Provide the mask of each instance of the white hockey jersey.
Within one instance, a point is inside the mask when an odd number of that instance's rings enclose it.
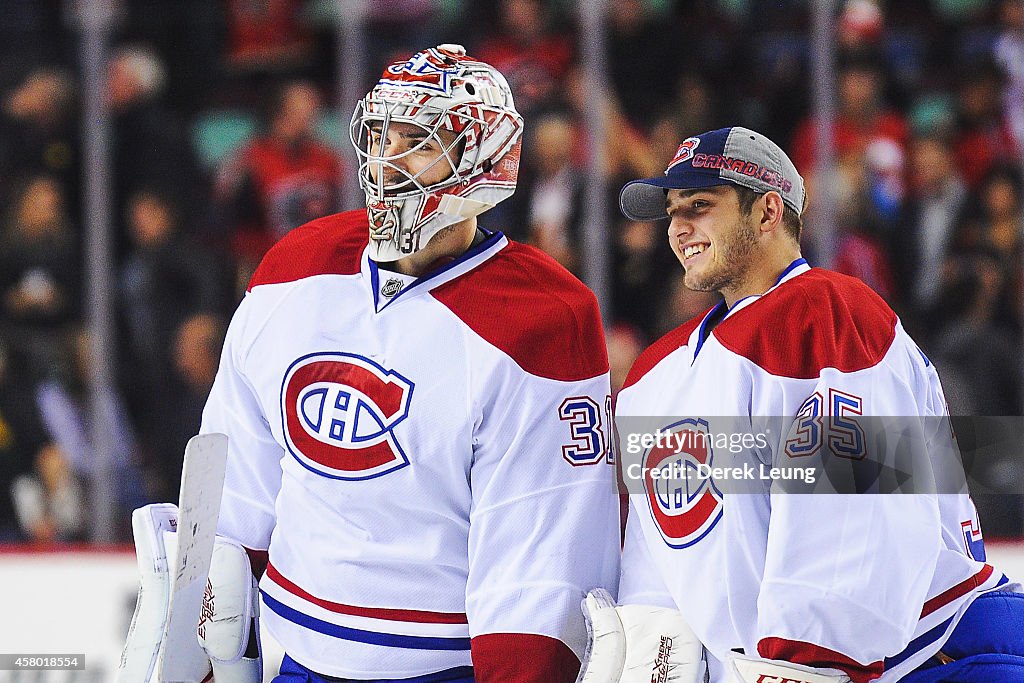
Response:
[[[724,681],[723,662],[735,651],[810,665],[844,668],[855,681],[896,681],[936,653],[976,595],[1008,584],[1006,577],[986,563],[974,506],[967,495],[945,494],[832,495],[784,493],[769,468],[819,458],[829,449],[837,457],[857,457],[842,451],[843,443],[821,443],[821,417],[849,427],[850,445],[857,445],[858,416],[896,416],[906,424],[939,424],[947,412],[937,373],[886,304],[859,280],[815,268],[798,258],[767,293],[742,299],[726,312],[723,303],[665,336],[639,358],[616,402],[616,425],[623,442],[631,420],[658,415],[667,433],[683,424],[706,426],[709,434],[735,429],[737,418],[784,416],[787,426],[736,456],[721,444],[671,453],[684,467],[703,468],[713,476],[672,490],[638,470],[631,474],[644,479],[630,499],[619,602],[679,608],[707,649],[712,683]],[[713,467],[728,463],[737,467],[745,457],[760,490],[724,494],[716,476],[744,476],[739,468],[715,476]],[[641,456],[657,469],[652,445]],[[725,315],[707,335],[710,319]]]
[[[313,670],[331,676],[365,679],[412,677],[471,665],[470,639],[484,633],[525,633],[556,637],[581,656],[587,640],[579,603],[590,588],[616,586],[619,569],[618,501],[607,449],[608,363],[596,301],[590,291],[540,251],[510,242],[499,232],[425,278],[411,280],[379,269],[365,256],[368,231],[365,210],[323,218],[288,234],[264,259],[230,325],[217,377],[203,416],[202,432],[226,432],[231,442],[219,531],[252,549],[269,549],[269,566],[260,583],[263,621],[293,659]]]

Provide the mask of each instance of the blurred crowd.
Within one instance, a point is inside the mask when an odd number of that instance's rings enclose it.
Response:
[[[579,275],[588,256],[581,249],[589,159],[600,145],[611,229],[608,343],[616,387],[644,345],[713,304],[713,295],[688,291],[665,241],[665,224],[630,222],[618,215],[616,195],[624,180],[659,174],[684,137],[733,124],[753,127],[783,144],[806,179],[811,202],[804,235],[809,259],[815,265],[821,225],[836,225],[833,267],[863,279],[892,305],[940,372],[953,415],[1022,415],[1024,301],[1024,0],[840,0],[836,29],[835,119],[830,133],[837,167],[826,174],[817,162],[820,124],[811,111],[811,20],[809,0],[616,0],[606,3],[606,90],[587,80],[581,62],[579,1],[559,0],[376,0],[368,4],[362,87],[369,88],[385,63],[425,46],[457,41],[507,75],[527,124],[519,191],[481,220],[484,225],[541,248]],[[282,235],[311,218],[347,208],[354,178],[338,85],[348,55],[338,53],[338,4],[330,0],[122,0],[105,73],[105,97],[112,115],[111,148],[118,358],[113,424],[119,536],[129,538],[129,510],[146,502],[176,500],[183,444],[196,432],[229,317],[262,255]],[[80,33],[61,3],[7,0],[0,29],[0,542],[88,539],[92,431],[87,390],[90,337],[84,324],[85,282]],[[1024,535],[1022,463],[995,459],[977,471],[982,518],[988,535]],[[589,139],[584,120],[595,108],[603,115],[605,139]],[[835,205],[830,216],[815,213],[815,199],[826,184]]]

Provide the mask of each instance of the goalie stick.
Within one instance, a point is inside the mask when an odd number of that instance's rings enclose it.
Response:
[[[137,610],[130,629],[118,674],[118,683],[149,683],[155,666],[155,676],[151,679],[157,683],[201,683],[209,673],[209,659],[199,644],[196,632],[204,593],[209,576],[226,467],[228,438],[222,434],[203,434],[190,439],[185,449],[177,521],[177,552],[172,554],[173,545],[157,550],[155,562],[165,561],[170,583],[165,612],[154,616],[163,619],[160,642],[147,642],[139,622],[143,617],[153,620],[154,614],[144,614],[143,593],[148,587],[142,586]]]
[[[228,438],[220,433],[193,436],[186,446],[179,499],[178,536],[177,554],[169,597],[168,616],[157,665],[157,683],[201,683],[208,671],[197,672],[192,663],[195,658],[182,656],[185,652],[199,653],[205,658],[195,634],[211,564],[226,468]]]

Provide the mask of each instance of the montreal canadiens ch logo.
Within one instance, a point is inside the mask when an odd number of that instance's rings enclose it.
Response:
[[[330,478],[350,480],[362,480],[377,477],[406,466],[409,461],[394,433],[394,428],[408,416],[414,384],[398,373],[387,370],[367,358],[349,353],[326,352],[310,354],[298,359],[288,368],[282,384],[281,405],[285,441],[289,452],[307,469]]]
[[[684,548],[699,542],[718,523],[722,515],[722,495],[699,465],[713,466],[713,445],[708,433],[708,423],[702,419],[686,419],[661,430],[663,437],[644,456],[644,486],[654,520],[666,544],[674,548]]]
[[[459,56],[453,55],[443,55],[435,50],[431,49],[416,54],[404,63],[391,65],[387,67],[381,79],[382,83],[398,86],[413,86],[423,89],[445,93],[449,93],[451,76],[456,70],[454,65]]]

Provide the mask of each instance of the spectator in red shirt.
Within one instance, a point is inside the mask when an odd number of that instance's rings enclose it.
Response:
[[[868,53],[856,53],[847,56],[841,66],[838,81],[838,107],[833,127],[833,141],[840,164],[866,162],[870,196],[877,214],[888,222],[895,219],[904,195],[904,162],[908,137],[908,126],[903,115],[887,106],[883,97],[884,76],[881,63]],[[793,140],[793,162],[805,177],[812,177],[816,162],[817,130],[818,122],[809,117],[799,125]]]
[[[970,66],[960,75],[958,86],[959,117],[954,145],[957,162],[968,188],[972,191],[978,191],[986,177],[995,166],[1016,162],[1019,158],[1015,139],[1009,122],[1005,116],[1002,103],[1002,95],[1005,79],[1003,72],[995,63],[985,61]]]
[[[297,80],[286,83],[275,95],[269,108],[265,130],[224,162],[218,170],[215,190],[217,222],[230,233],[233,251],[241,262],[253,268],[268,248],[293,228],[337,210],[341,164],[336,150],[316,138],[315,127],[322,105],[320,92],[312,83]]]
[[[858,53],[847,57],[841,66],[838,81],[838,108],[834,125],[834,143],[839,156],[863,153],[871,142],[880,138],[888,139],[904,147],[908,136],[907,122],[900,113],[886,106],[883,96],[884,76],[880,63],[866,53]],[[792,159],[803,175],[814,169],[817,129],[817,121],[809,117],[801,123],[794,136]]]
[[[518,110],[525,115],[539,106],[559,97],[562,79],[566,74],[573,56],[573,44],[571,35],[551,30],[550,10],[539,0],[501,0],[498,19],[499,29],[478,45],[474,52],[480,60],[489,63],[505,75],[515,96]]]
[[[227,0],[227,52],[226,59],[228,66],[237,70],[272,71],[280,72],[303,65],[309,58],[313,47],[311,37],[299,18],[304,4],[303,0],[264,0],[260,2],[252,2],[248,0]]]

